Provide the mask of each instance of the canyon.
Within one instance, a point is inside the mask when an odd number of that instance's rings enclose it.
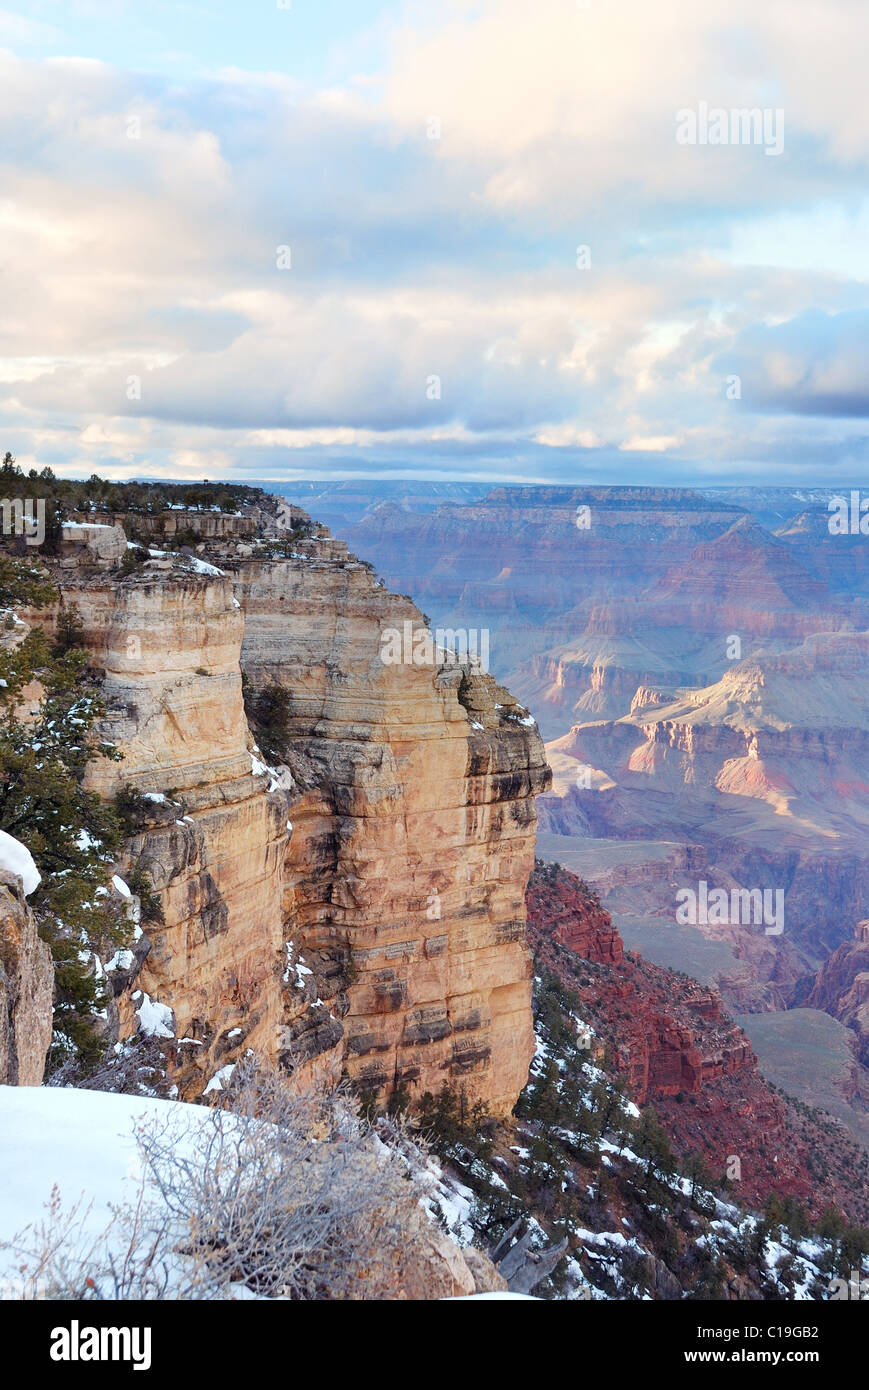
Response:
[[[554,786],[540,798],[540,854],[580,873],[600,895],[629,945],[658,963],[685,970],[717,991],[764,1043],[763,1060],[781,1080],[819,1022],[827,987],[814,984],[826,961],[845,945],[869,910],[869,760],[869,555],[865,537],[831,531],[828,490],[540,487],[494,488],[482,496],[441,500],[433,507],[396,492],[337,523],[340,531],[393,584],[412,593],[437,623],[489,627],[493,670],[529,706],[545,737]],[[784,932],[776,937],[741,921],[705,922],[685,930],[675,921],[679,893],[703,882],[730,895],[755,890],[784,895]],[[856,1133],[868,1138],[864,1098],[869,1086],[862,1058],[856,997],[827,1010],[840,1026],[830,1045],[840,1054],[834,1082],[822,1067],[800,1093],[815,1104],[826,1085],[834,1104],[845,1098]]]
[[[554,1071],[542,1011],[557,977],[594,1087],[614,1088],[605,1106],[652,1106],[684,1171],[729,1172],[735,1198],[756,1210],[774,1197],[796,1201],[815,1219],[832,1202],[853,1222],[869,1219],[865,1112],[869,1101],[869,941],[864,910],[869,664],[861,596],[832,564],[811,566],[731,500],[598,488],[545,498],[534,488],[526,499],[496,492],[409,510],[408,500],[366,508],[347,529],[396,532],[411,598],[378,579],[371,560],[292,503],[261,497],[230,513],[185,507],[127,513],[116,505],[75,515],[46,563],[60,594],[49,610],[20,609],[15,641],[29,625],[79,631],[106,706],[98,730],[118,756],[88,765],[87,788],[126,807],[128,837],[111,883],[130,926],[129,948],[94,961],[107,980],[106,1044],[156,1039],[178,1098],[209,1099],[252,1052],[304,1080],[344,1079],[378,1107],[416,1105],[443,1088],[490,1115],[478,1137],[521,1185],[526,1145],[540,1145],[533,1095]],[[19,881],[0,874],[0,1080],[37,1086],[50,1036],[51,970]],[[779,887],[785,902],[785,932],[771,935],[749,921],[676,920],[678,894],[703,884],[728,894]],[[384,632],[423,632],[427,624],[490,630],[494,672],[440,648],[435,664],[383,660]],[[455,1293],[496,1286],[499,1276],[433,1237],[431,1260]],[[477,534],[476,574],[449,608],[451,578],[472,538]],[[654,1259],[653,1297],[678,1297],[663,1247]],[[635,1220],[630,1178],[618,1178],[615,1209]],[[486,578],[487,544],[514,560]],[[575,1231],[582,1260],[595,1245],[583,1216]],[[573,631],[570,653],[544,645]],[[633,1159],[602,1134],[602,1152]],[[340,502],[358,513],[364,489]],[[586,547],[566,565],[565,545]],[[575,522],[588,507],[591,533]]]

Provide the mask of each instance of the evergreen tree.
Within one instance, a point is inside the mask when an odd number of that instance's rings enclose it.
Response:
[[[106,1004],[92,955],[115,951],[127,934],[120,909],[104,886],[110,866],[119,853],[123,838],[121,824],[112,807],[82,785],[86,766],[96,756],[117,757],[113,747],[100,741],[93,730],[104,709],[86,653],[73,644],[75,618],[72,623],[53,645],[41,628],[32,629],[18,645],[0,654],[0,827],[28,847],[43,878],[29,900],[42,937],[50,944],[56,973],[55,1040],[50,1061],[55,1063],[74,1051],[86,1062],[96,1060],[101,1049],[92,1019]]]

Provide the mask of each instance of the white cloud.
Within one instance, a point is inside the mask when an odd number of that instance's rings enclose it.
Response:
[[[869,36],[869,9],[853,0],[793,5],[736,0],[724,12],[675,0],[573,6],[565,0],[455,0],[428,14],[428,28],[397,31],[388,70],[337,89],[308,93],[278,71],[251,75],[234,68],[184,87],[84,59],[29,62],[1,53],[0,288],[0,397],[8,436],[25,456],[120,467],[246,468],[259,458],[393,457],[405,449],[409,465],[445,457],[490,463],[493,457],[651,453],[710,459],[837,448],[834,424],[796,415],[804,381],[823,412],[847,414],[837,439],[853,457],[865,364],[862,318],[821,340],[804,316],[821,309],[829,319],[868,307],[869,287],[835,276],[822,257],[810,267],[751,263],[752,225],[768,249],[773,227],[844,203],[869,152],[861,57]],[[674,138],[675,110],[702,99],[727,106],[783,104],[787,117],[786,150],[779,161],[751,148],[680,148]],[[726,375],[745,371],[744,407],[725,401]],[[291,245],[292,270],[277,270],[276,248]],[[141,377],[141,401],[127,399],[130,376]],[[430,116],[440,117],[441,139],[425,138]],[[837,61],[817,62],[819,34]],[[577,245],[590,246],[590,268],[577,265]]]

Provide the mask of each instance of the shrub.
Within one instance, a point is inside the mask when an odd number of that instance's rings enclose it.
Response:
[[[425,1153],[394,1125],[380,1136],[360,1118],[356,1103],[341,1089],[329,1093],[296,1089],[287,1078],[250,1061],[238,1064],[233,1082],[206,1116],[200,1107],[174,1106],[137,1135],[143,1175],[138,1201],[117,1213],[109,1228],[95,1240],[84,1237],[82,1215],[76,1208],[64,1215],[57,1200],[42,1227],[13,1238],[18,1270],[48,1299],[219,1299],[233,1296],[240,1286],[260,1296],[311,1300],[392,1298],[400,1295],[435,1297],[451,1290],[449,1277],[431,1262],[432,1230],[420,1206],[421,1188],[413,1173],[425,1166]]]

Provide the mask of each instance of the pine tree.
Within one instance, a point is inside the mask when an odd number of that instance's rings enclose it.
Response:
[[[36,627],[13,649],[0,653],[0,828],[27,845],[43,878],[29,900],[42,936],[51,947],[56,976],[55,1037],[50,1064],[75,1051],[86,1063],[97,1060],[102,1048],[92,1022],[105,1003],[103,988],[95,970],[93,954],[112,953],[128,935],[120,910],[104,887],[109,868],[118,855],[123,839],[121,824],[112,807],[83,786],[85,768],[95,756],[117,757],[113,748],[98,739],[93,727],[104,711],[86,653],[62,639],[53,646],[43,630]]]

